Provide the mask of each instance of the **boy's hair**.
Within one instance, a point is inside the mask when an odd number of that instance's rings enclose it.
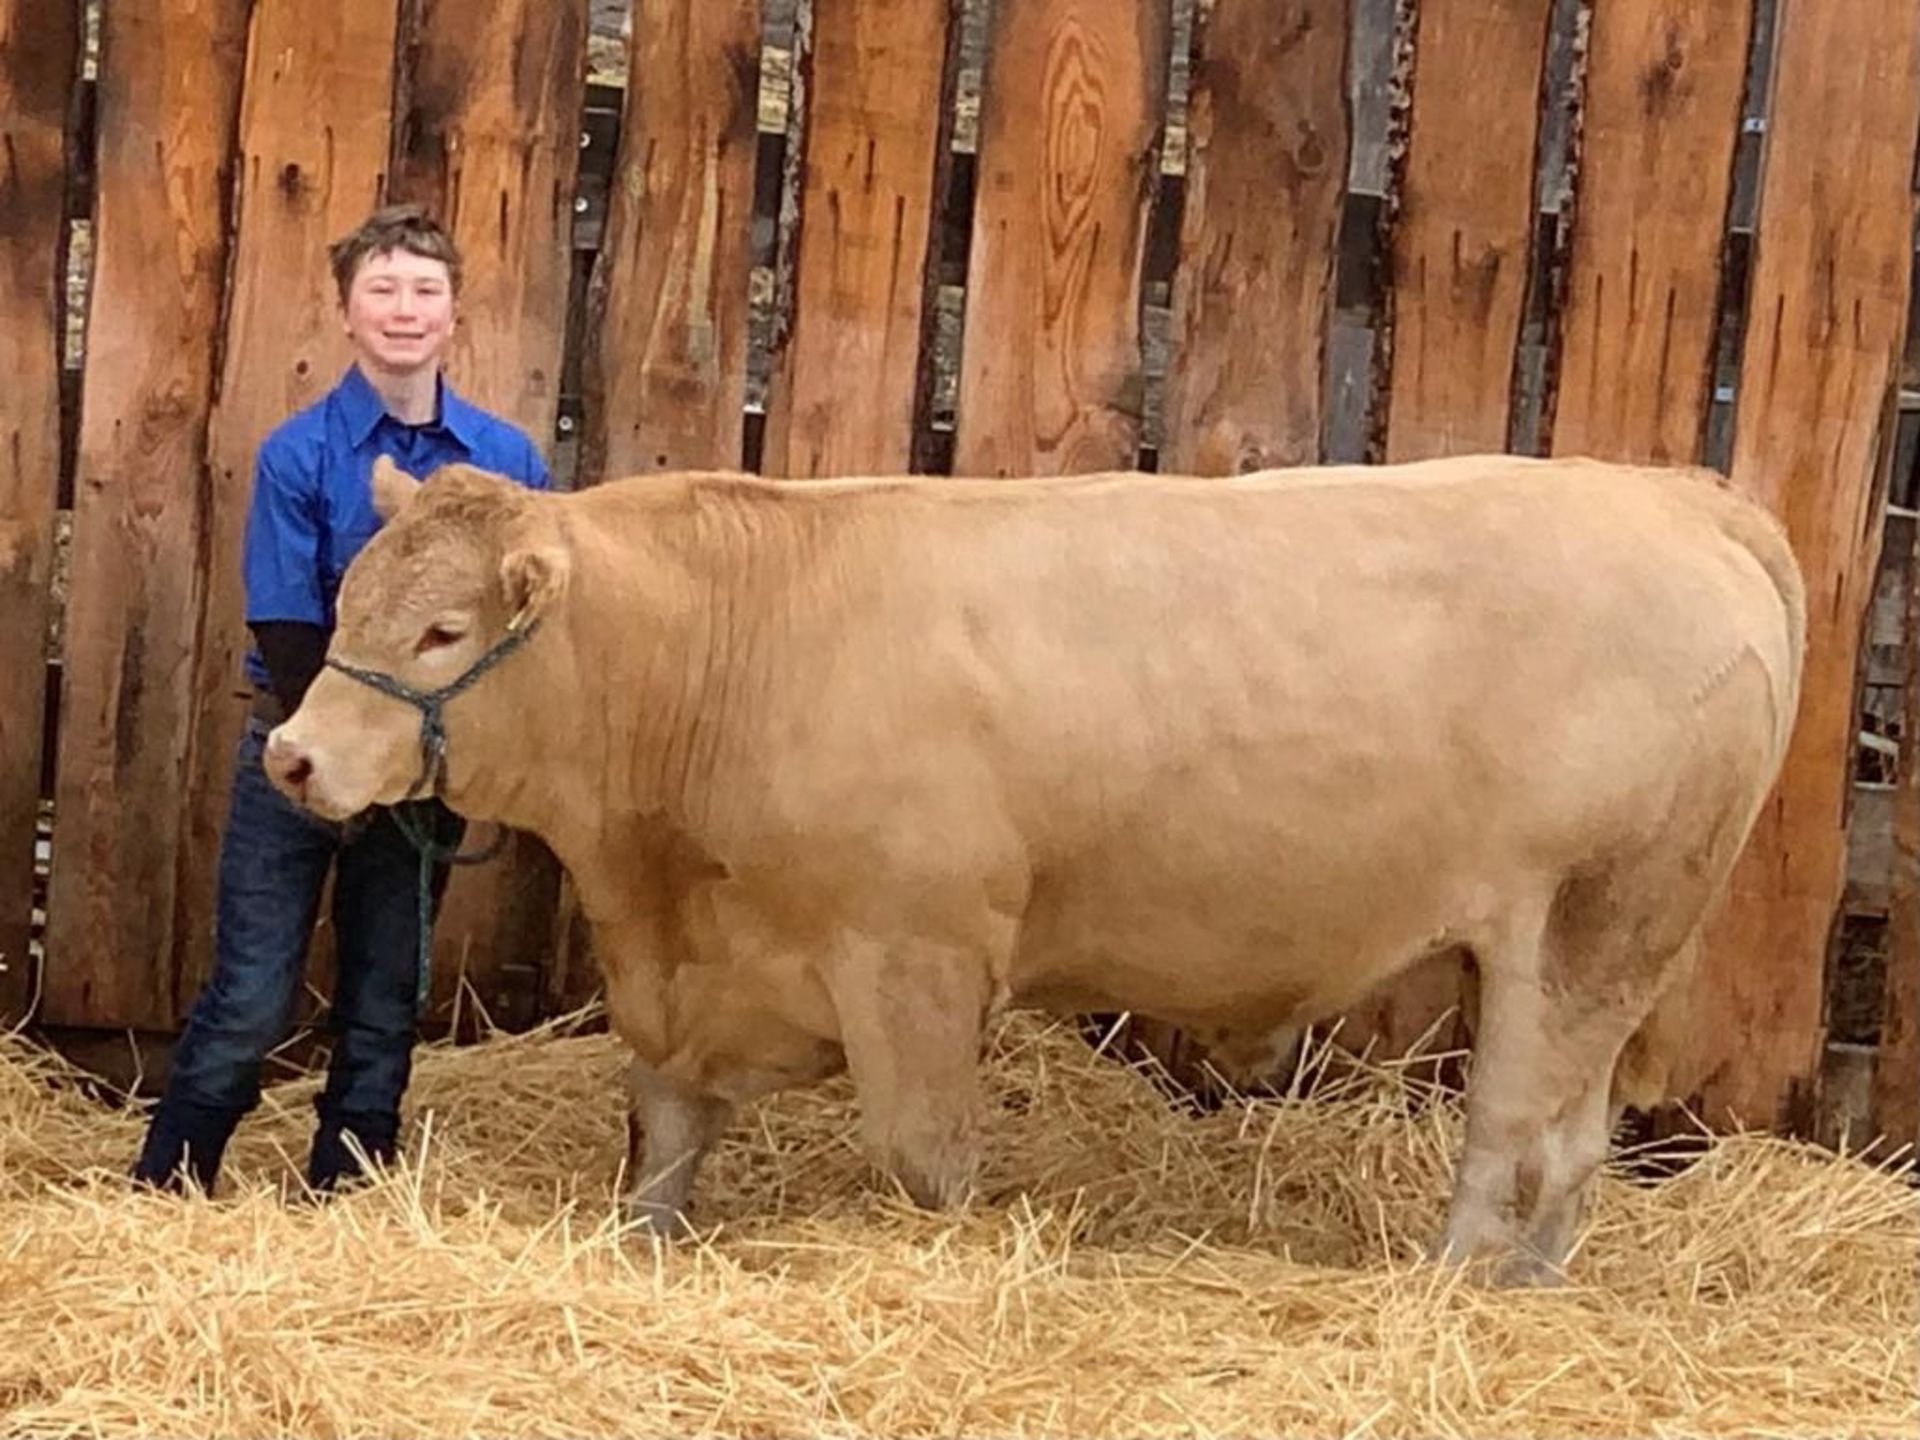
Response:
[[[351,232],[329,246],[329,260],[342,305],[346,304],[353,279],[366,258],[398,250],[446,264],[452,289],[457,296],[461,279],[461,261],[453,239],[419,204],[397,204],[378,209]]]

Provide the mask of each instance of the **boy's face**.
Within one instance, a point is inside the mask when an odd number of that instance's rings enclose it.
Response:
[[[436,364],[454,330],[454,304],[450,274],[445,263],[398,249],[365,257],[351,282],[344,308],[344,327],[361,360],[385,373],[408,374]]]

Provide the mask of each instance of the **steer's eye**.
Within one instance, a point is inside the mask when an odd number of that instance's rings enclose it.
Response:
[[[440,621],[428,626],[416,644],[416,653],[424,653],[449,646],[459,641],[465,634],[464,627],[454,622]]]

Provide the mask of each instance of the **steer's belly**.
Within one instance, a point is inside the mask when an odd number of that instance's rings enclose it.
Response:
[[[1470,941],[1494,897],[1441,876],[1381,883],[1359,876],[1313,876],[1308,883],[1169,883],[1176,877],[1101,877],[1100,883],[1038,882],[1021,928],[1011,973],[1016,1002],[1052,1010],[1123,1009],[1181,1024],[1263,1032],[1313,1020],[1351,1005],[1391,974],[1434,950]]]

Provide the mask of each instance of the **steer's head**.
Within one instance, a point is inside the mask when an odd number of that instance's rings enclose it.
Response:
[[[389,678],[419,693],[448,687],[508,636],[546,614],[564,591],[569,567],[551,497],[536,495],[497,476],[462,464],[441,469],[423,486],[382,456],[373,469],[375,504],[386,524],[355,558],[343,578],[329,660]],[[299,709],[268,737],[264,768],[284,794],[323,817],[340,819],[405,798],[422,771],[422,712],[416,705],[329,665],[311,685]],[[464,692],[445,701],[444,721],[449,739],[449,798],[457,803],[476,777],[510,758],[525,715],[537,707],[525,654],[508,654]]]

